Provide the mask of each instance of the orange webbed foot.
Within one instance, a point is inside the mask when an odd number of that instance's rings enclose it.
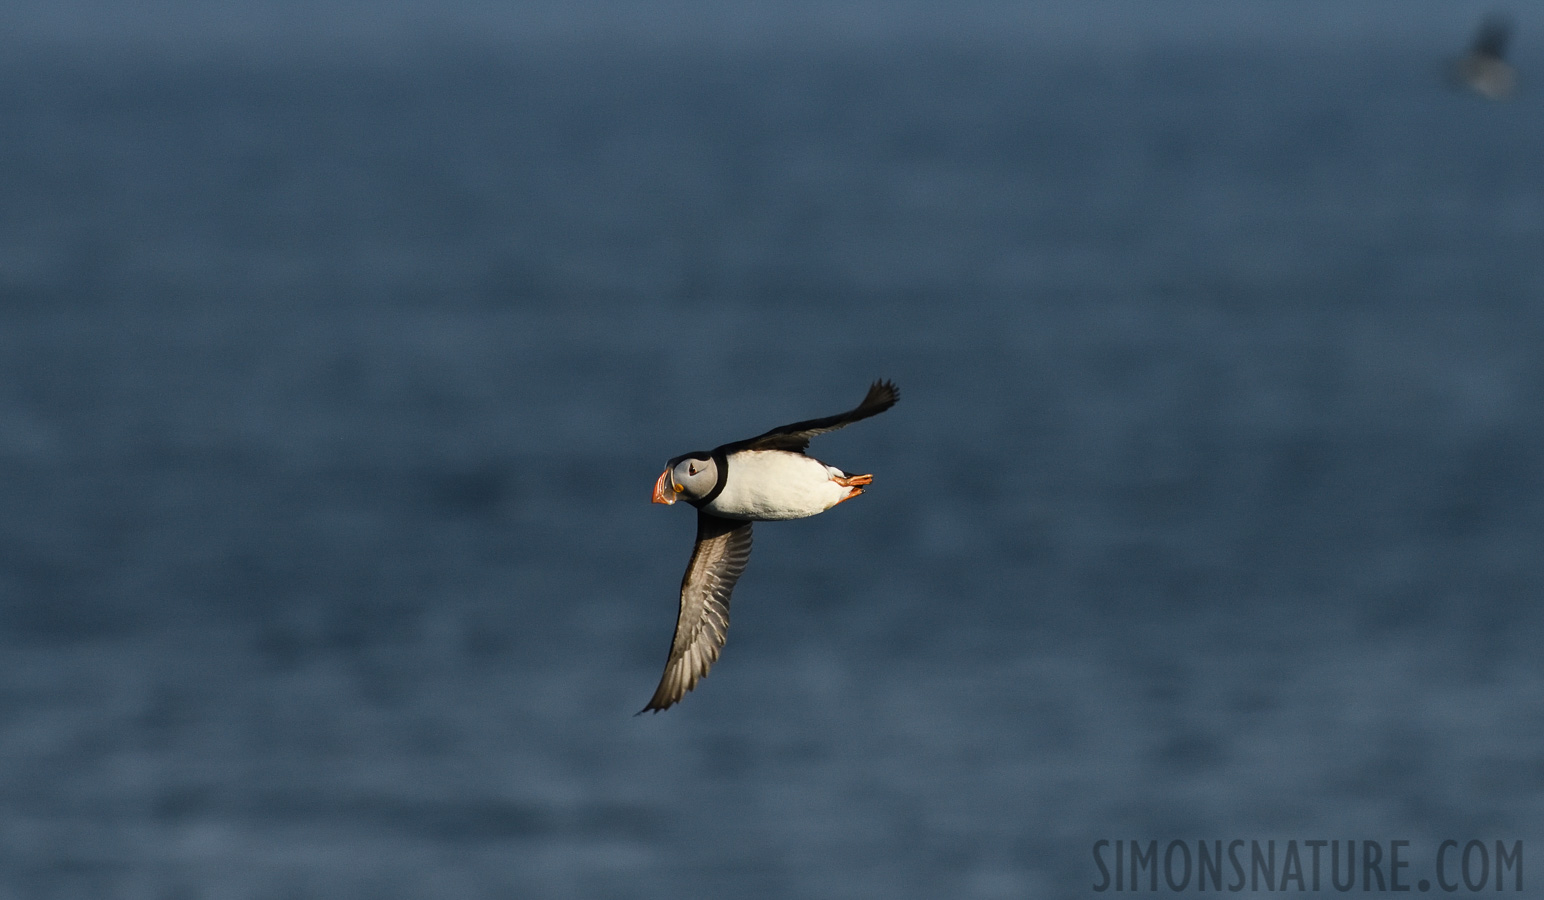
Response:
[[[873,476],[869,474],[859,474],[861,475],[833,476],[831,480],[838,485],[851,489],[847,495],[838,500],[836,505],[856,497],[864,493],[862,486],[872,484]]]

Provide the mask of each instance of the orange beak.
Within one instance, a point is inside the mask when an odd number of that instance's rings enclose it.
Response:
[[[652,497],[652,502],[661,504],[670,505],[676,502],[676,491],[669,478],[670,474],[668,468],[656,482]]]

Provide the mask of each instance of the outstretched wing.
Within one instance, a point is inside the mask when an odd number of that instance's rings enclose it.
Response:
[[[1511,30],[1511,22],[1507,17],[1498,14],[1488,17],[1482,24],[1477,34],[1472,47],[1472,54],[1499,60],[1504,59]]]
[[[664,673],[652,698],[642,712],[663,710],[677,702],[707,674],[725,643],[729,619],[730,596],[748,561],[752,539],[752,522],[721,518],[699,511],[696,544],[682,582],[678,620]]]
[[[855,408],[847,412],[823,418],[808,420],[776,428],[756,437],[730,445],[725,448],[731,452],[739,450],[783,450],[801,452],[806,450],[813,436],[837,430],[855,422],[877,415],[892,407],[899,400],[899,391],[893,383],[887,380],[880,380],[873,383],[861,403]]]

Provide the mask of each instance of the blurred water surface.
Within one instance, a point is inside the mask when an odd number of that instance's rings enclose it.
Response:
[[[0,65],[0,748],[0,897],[1082,897],[1098,838],[1535,838],[1544,824],[1541,528],[1544,524],[1544,122],[1535,96],[1496,106],[1442,89],[1437,33],[1401,43],[1194,40],[1029,53],[995,42],[695,46],[440,47],[377,57],[199,58],[29,54]],[[639,719],[667,649],[692,516],[645,500],[665,458],[849,407],[881,375],[901,384],[897,409],[813,446],[831,464],[877,475],[869,495],[817,519],[760,526],[723,661],[679,709]]]

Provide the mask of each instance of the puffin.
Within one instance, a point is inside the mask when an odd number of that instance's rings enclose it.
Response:
[[[815,515],[862,494],[873,479],[871,474],[852,475],[805,454],[811,438],[882,413],[899,401],[899,391],[890,380],[876,380],[856,407],[846,412],[778,427],[755,437],[672,458],[654,486],[652,503],[672,505],[681,500],[697,509],[696,542],[681,584],[678,619],[663,674],[651,700],[638,714],[663,711],[681,700],[706,675],[724,647],[729,620],[730,594],[749,560],[753,522],[797,519]]]
[[[1468,54],[1454,62],[1453,77],[1459,84],[1488,99],[1501,100],[1510,96],[1515,89],[1517,80],[1514,68],[1504,59],[1512,28],[1510,18],[1495,13],[1482,22]]]

